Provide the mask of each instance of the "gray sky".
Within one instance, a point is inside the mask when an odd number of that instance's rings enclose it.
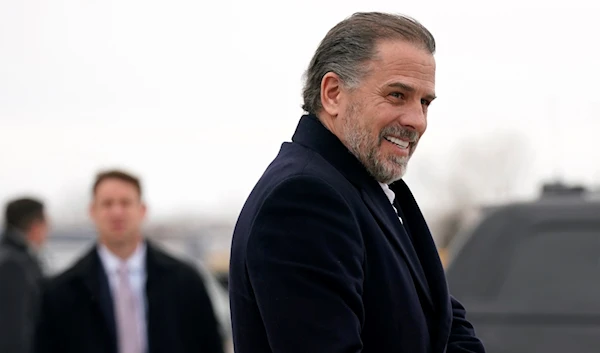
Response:
[[[522,180],[515,191],[518,196],[532,196],[541,180],[560,175],[571,182],[600,182],[600,104],[597,87],[600,77],[600,53],[598,46],[600,4],[589,1],[550,2],[529,0],[490,2],[464,1],[280,1],[219,1],[77,0],[59,1],[24,0],[0,2],[0,201],[24,193],[39,195],[47,200],[56,218],[85,216],[82,207],[95,172],[104,167],[122,166],[142,176],[153,216],[164,217],[182,212],[236,213],[250,190],[283,141],[290,139],[301,113],[301,77],[317,45],[328,29],[353,12],[375,10],[405,13],[423,22],[437,39],[437,99],[430,109],[429,127],[413,159],[406,179],[425,209],[435,206],[442,187],[420,174],[423,169],[442,176],[452,171],[471,172],[453,162],[460,147],[480,151],[499,134],[519,135],[526,145],[511,147],[516,156],[528,155]]]

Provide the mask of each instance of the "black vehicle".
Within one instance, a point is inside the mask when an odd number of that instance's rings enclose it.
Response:
[[[472,230],[458,237],[449,250],[449,262],[447,268],[447,278],[451,293],[467,307],[469,319],[475,326],[478,335],[484,342],[489,353],[600,353],[600,199],[593,200],[590,194],[579,188],[566,188],[559,185],[546,186],[541,199],[527,203],[517,203],[489,210]]]

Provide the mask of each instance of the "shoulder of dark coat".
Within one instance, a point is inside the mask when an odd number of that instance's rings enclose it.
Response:
[[[11,267],[16,266],[23,267],[23,269],[27,269],[29,267],[33,265],[33,261],[32,261],[27,253],[19,251],[4,247],[0,247],[0,267],[11,266]]]

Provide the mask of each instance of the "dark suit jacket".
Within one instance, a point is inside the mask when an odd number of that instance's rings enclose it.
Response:
[[[72,267],[49,282],[43,294],[41,318],[36,335],[36,353],[117,353],[116,328],[113,310],[113,305],[107,277],[95,247]],[[168,255],[148,242],[146,257],[147,286],[146,284],[148,347],[148,353],[175,353],[194,352],[223,353],[223,343],[211,302],[202,279],[197,271],[187,264]]]
[[[449,295],[442,266],[430,233],[422,215],[407,186],[401,181],[391,185],[403,214],[403,227],[381,187],[344,145],[313,116],[303,116],[291,143],[284,143],[278,155],[258,182],[244,206],[234,230],[230,267],[230,295],[235,353],[275,352],[280,353],[376,353],[391,352],[400,353],[485,352],[466,318],[464,308]]]
[[[42,272],[36,257],[29,252],[24,235],[14,231],[7,231],[2,236],[0,243],[0,353],[30,353],[32,348],[31,343],[33,339],[35,323],[38,315],[39,303],[41,288]]]

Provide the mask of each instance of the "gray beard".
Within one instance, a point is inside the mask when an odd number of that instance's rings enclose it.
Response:
[[[367,128],[359,124],[358,120],[359,110],[356,106],[352,106],[347,113],[343,122],[343,132],[346,146],[349,150],[363,165],[372,177],[382,183],[389,184],[401,179],[405,174],[410,156],[404,157],[393,156],[384,161],[378,154],[385,135],[392,133],[397,135],[406,136],[412,140],[416,140],[416,132],[398,127],[389,127],[382,130],[378,137],[378,141],[373,141],[373,132]]]

